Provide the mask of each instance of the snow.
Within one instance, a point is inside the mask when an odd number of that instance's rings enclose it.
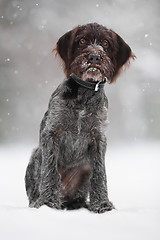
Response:
[[[146,38],[150,35],[147,34],[145,34],[144,37]]]
[[[42,240],[59,239],[92,239],[125,240],[160,240],[160,177],[159,173],[160,161],[160,143],[138,143],[135,145],[108,146],[106,158],[106,163],[108,180],[109,194],[110,198],[116,206],[116,210],[102,214],[95,214],[84,209],[72,211],[63,211],[51,209],[45,206],[37,210],[28,208],[28,201],[25,192],[24,181],[25,170],[33,147],[19,145],[15,146],[6,146],[0,148],[0,240],[30,240],[35,239]]]
[[[4,60],[6,61],[4,62],[10,62],[10,58],[8,58]]]

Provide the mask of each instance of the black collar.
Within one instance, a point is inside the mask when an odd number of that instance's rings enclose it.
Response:
[[[71,78],[80,85],[89,89],[91,89],[97,91],[101,88],[103,88],[106,82],[107,78],[104,78],[104,80],[96,82],[95,83],[91,82],[84,81],[73,73],[70,75],[70,79]]]

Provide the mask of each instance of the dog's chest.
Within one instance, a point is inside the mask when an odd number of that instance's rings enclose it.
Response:
[[[104,133],[106,118],[106,109],[94,111],[87,110],[86,107],[82,109],[69,109],[65,111],[63,117],[63,121],[60,125],[64,127],[59,136],[59,142],[60,156],[59,160],[60,165],[69,166],[70,162],[77,162],[82,161],[90,156],[96,152],[99,146],[100,142],[104,140]]]
[[[91,126],[90,123],[90,118],[92,118],[93,113],[87,113],[85,109],[82,110],[80,110],[74,113],[76,114],[73,114],[75,115],[75,119],[76,121],[75,122],[73,121],[75,123],[74,128],[75,133],[78,137],[81,133],[88,131],[86,130],[91,131],[90,127],[91,128],[95,126]],[[73,119],[74,117],[73,115]]]
[[[63,126],[65,126],[65,133],[63,137],[67,138],[67,142],[70,142],[72,146],[79,144],[80,145],[85,142],[89,143],[91,141],[95,138],[95,133],[96,131],[96,136],[99,135],[103,135],[106,127],[107,114],[107,110],[105,107],[100,110],[95,111],[91,111],[85,108],[81,109],[70,109],[68,110],[68,114],[63,116],[64,121]]]

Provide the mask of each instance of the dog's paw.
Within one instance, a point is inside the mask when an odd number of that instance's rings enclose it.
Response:
[[[34,208],[39,208],[43,205],[45,205],[51,208],[61,209],[61,203],[59,202],[53,202],[52,200],[46,201],[42,201],[38,200],[34,202],[31,202],[29,205],[29,207]]]
[[[45,206],[46,205],[51,208],[60,209],[62,209],[62,203],[58,201],[54,202],[56,201],[49,200],[51,201],[45,202]]]
[[[40,208],[44,203],[38,200],[34,201],[36,202],[31,202],[29,205],[30,208]]]
[[[105,202],[103,202],[99,204],[94,204],[89,206],[89,210],[95,213],[103,213],[107,211],[112,211],[110,210],[115,209],[114,205],[109,201]]]
[[[65,208],[68,210],[74,210],[82,208],[88,208],[88,206],[86,202],[84,201],[85,202],[80,202],[76,201],[78,202],[74,201],[76,202],[70,202],[65,205]]]

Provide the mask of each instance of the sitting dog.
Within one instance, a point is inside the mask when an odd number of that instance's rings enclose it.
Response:
[[[45,204],[50,207],[58,209],[76,209],[84,207],[96,213],[101,213],[112,210],[114,206],[109,200],[108,196],[105,166],[106,139],[105,132],[107,116],[108,102],[104,90],[104,86],[106,82],[111,83],[115,81],[123,66],[129,63],[129,59],[135,57],[130,48],[119,35],[103,26],[95,23],[79,26],[63,35],[58,41],[55,50],[62,60],[66,79],[55,91],[52,95],[49,104],[48,109],[43,118],[40,127],[40,135],[39,146],[34,150],[27,168],[25,179],[27,193],[29,200],[29,206],[37,208]]]

